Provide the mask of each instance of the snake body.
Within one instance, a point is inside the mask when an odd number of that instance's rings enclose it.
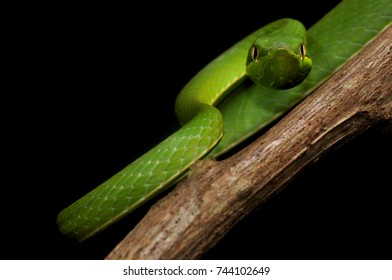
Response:
[[[175,109],[182,127],[158,145],[59,213],[57,220],[60,231],[64,234],[82,241],[98,233],[177,181],[189,168],[197,160],[207,156],[216,157],[262,128],[292,107],[307,95],[345,63],[367,43],[392,22],[392,0],[344,0],[308,30],[304,37],[304,27],[299,22],[289,19],[278,20],[257,30],[237,43],[211,62],[186,84],[177,97]],[[289,60],[281,59],[289,56]]]

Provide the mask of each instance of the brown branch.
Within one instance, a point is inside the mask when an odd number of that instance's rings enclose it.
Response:
[[[154,205],[143,219],[116,247],[106,259],[193,259],[198,258],[217,243],[232,227],[236,223],[273,194],[279,191],[302,169],[331,148],[363,132],[381,120],[385,120],[392,126],[392,27],[390,26],[358,55],[276,125],[252,144],[227,160],[218,162],[210,160],[200,161],[192,167],[188,178],[180,183],[171,193]]]

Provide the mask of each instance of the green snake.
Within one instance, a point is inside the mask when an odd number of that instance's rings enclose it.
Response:
[[[392,0],[343,0],[334,8],[308,30],[298,21],[286,18],[277,20],[253,32],[224,52],[196,74],[184,87],[178,95],[175,106],[175,110],[182,127],[166,139],[93,190],[60,212],[57,219],[60,232],[68,236],[82,241],[97,234],[176,182],[185,175],[194,161],[209,157],[217,157],[264,127],[280,116],[309,94],[392,22]]]

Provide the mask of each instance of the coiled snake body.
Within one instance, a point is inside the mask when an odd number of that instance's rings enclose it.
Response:
[[[392,16],[392,0],[344,0],[306,31],[300,22],[290,19],[277,20],[257,30],[223,53],[204,68],[184,86],[177,99],[175,109],[182,128],[109,179],[65,209],[58,214],[57,223],[62,233],[82,241],[98,233],[136,208],[161,191],[167,188],[183,176],[194,162],[207,156],[216,157],[251,135],[295,105],[344,64],[387,26],[391,24]]]

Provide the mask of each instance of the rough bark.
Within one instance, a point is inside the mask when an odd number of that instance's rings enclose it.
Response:
[[[253,143],[235,155],[223,161],[200,161],[192,167],[188,178],[184,180],[170,193],[155,204],[139,224],[119,243],[107,257],[107,259],[197,259],[213,246],[242,218],[273,194],[279,191],[300,171],[331,148],[347,141],[383,120],[388,127],[392,126],[392,27],[387,29],[339,71],[308,97],[283,119]]]

